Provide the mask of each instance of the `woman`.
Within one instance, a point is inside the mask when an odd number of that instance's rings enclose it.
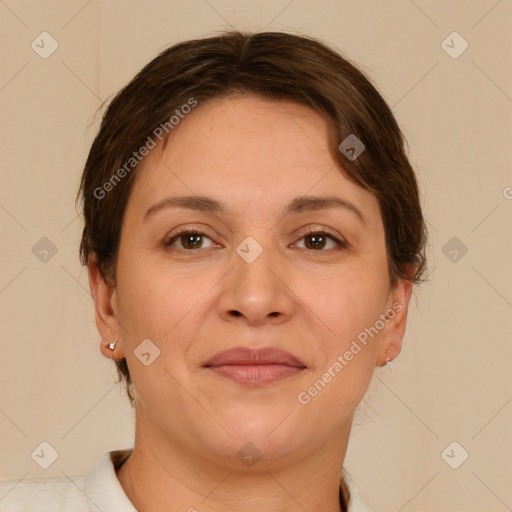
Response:
[[[353,486],[341,476],[354,412],[365,393],[375,368],[390,362],[400,353],[413,284],[419,283],[425,267],[425,228],[415,175],[406,156],[402,134],[388,106],[366,77],[342,56],[312,38],[281,33],[229,34],[185,42],[167,49],[145,67],[111,102],[87,159],[80,188],[85,224],[80,250],[82,262],[87,265],[103,355],[114,360],[137,416],[134,449],[108,452],[93,471],[72,481],[62,478],[2,487],[2,510],[21,510],[20,503],[37,504],[37,510],[74,510],[159,511],[366,511]]]

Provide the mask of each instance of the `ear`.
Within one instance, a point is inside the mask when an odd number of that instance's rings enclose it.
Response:
[[[392,362],[399,354],[402,347],[402,341],[405,333],[408,309],[410,299],[412,292],[413,283],[411,281],[399,278],[396,284],[390,291],[384,312],[382,318],[386,315],[385,326],[381,332],[380,340],[376,363],[377,366],[383,366],[386,362],[386,357]]]
[[[110,283],[106,282],[101,274],[98,264],[96,254],[92,254],[89,258],[87,266],[90,287],[94,303],[96,323],[97,327],[102,339],[100,347],[101,353],[109,359],[122,359],[124,355],[122,343],[117,342],[113,351],[107,346],[110,342],[119,340],[121,331],[118,319],[117,298],[116,290],[115,286]]]

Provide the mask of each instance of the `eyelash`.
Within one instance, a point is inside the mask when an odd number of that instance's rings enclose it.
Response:
[[[321,235],[331,239],[339,246],[335,249],[320,250],[308,249],[313,252],[327,252],[331,250],[342,250],[348,248],[348,243],[339,239],[333,235],[325,231],[317,230],[310,228],[309,230],[301,235],[300,239],[314,235]],[[166,249],[171,249],[173,243],[181,237],[181,236],[189,234],[194,234],[211,239],[208,235],[196,229],[186,229],[174,234],[169,238],[163,244]],[[191,253],[202,250],[200,249],[183,249],[179,248],[178,250]]]

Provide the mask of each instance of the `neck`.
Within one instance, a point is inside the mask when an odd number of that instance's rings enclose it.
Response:
[[[172,510],[211,512],[230,512],[235,509],[249,512],[340,512],[339,477],[347,447],[348,431],[346,436],[324,443],[321,450],[315,450],[307,457],[295,456],[293,461],[268,462],[263,458],[252,467],[240,469],[239,460],[208,460],[200,453],[193,452],[178,446],[169,446],[169,441],[154,443],[147,441],[156,437],[137,435],[132,455],[117,471],[118,478],[127,496],[139,512],[156,512]]]

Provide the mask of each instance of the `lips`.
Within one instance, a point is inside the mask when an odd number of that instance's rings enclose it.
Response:
[[[308,367],[289,352],[270,347],[255,349],[239,347],[218,353],[217,353],[202,366],[222,376],[252,387],[268,384],[299,374]]]
[[[305,368],[305,366],[301,361],[291,354],[285,351],[271,347],[256,349],[250,349],[242,347],[239,347],[225,351],[220,352],[215,355],[205,363],[204,367],[211,367],[227,365],[262,365],[277,364],[290,366],[300,368]]]

